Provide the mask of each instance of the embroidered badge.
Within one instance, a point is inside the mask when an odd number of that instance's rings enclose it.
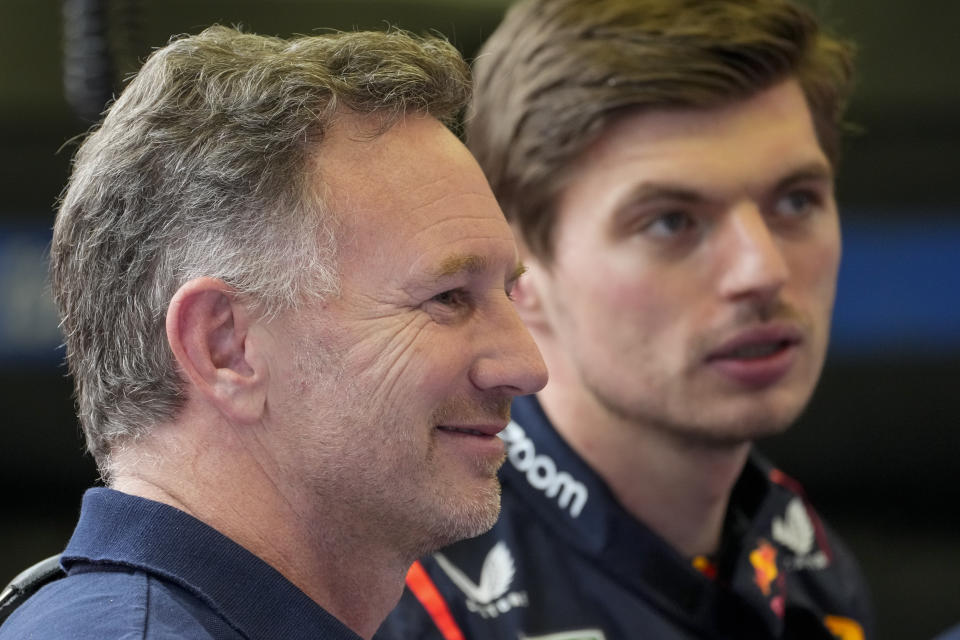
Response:
[[[783,563],[786,568],[793,570],[802,570],[807,569],[820,570],[829,566],[829,560],[826,554],[821,550],[815,550],[815,529],[805,505],[799,497],[795,497],[788,503],[783,517],[777,517],[773,519],[771,531],[772,538],[787,550],[793,553],[793,557],[786,556]]]
[[[494,618],[515,608],[529,606],[527,592],[509,591],[516,572],[514,560],[505,542],[500,541],[488,553],[483,563],[479,582],[475,583],[460,569],[450,562],[444,555],[437,553],[433,555],[441,568],[455,585],[465,594],[467,609],[486,618]]]

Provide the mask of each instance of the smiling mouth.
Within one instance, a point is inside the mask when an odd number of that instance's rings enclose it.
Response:
[[[442,425],[438,425],[437,429],[444,431],[454,433],[460,433],[468,435],[491,437],[493,434],[486,433],[475,429],[449,426]]]
[[[477,460],[484,460],[491,465],[484,474],[490,476],[489,470],[499,468],[505,456],[505,443],[496,435],[506,427],[505,423],[495,422],[488,424],[456,425],[442,424],[435,427],[435,433],[439,446],[447,447],[447,451],[456,456],[469,460],[471,465],[475,465]]]

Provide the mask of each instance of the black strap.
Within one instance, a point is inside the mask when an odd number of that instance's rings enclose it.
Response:
[[[60,553],[33,565],[16,576],[0,593],[0,624],[2,624],[11,613],[44,585],[66,576],[60,565]]]

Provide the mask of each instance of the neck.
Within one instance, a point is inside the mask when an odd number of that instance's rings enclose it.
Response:
[[[365,639],[371,637],[400,597],[406,571],[414,559],[386,545],[382,539],[366,539],[362,523],[352,522],[349,511],[339,504],[319,505],[317,495],[301,496],[267,460],[233,440],[226,429],[218,434],[215,447],[209,442],[163,442],[171,436],[151,437],[149,443],[138,443],[137,449],[146,446],[151,450],[148,463],[134,451],[124,450],[112,476],[111,488],[167,504],[202,520],[265,561],[323,608]],[[187,431],[194,438],[198,430]]]
[[[551,381],[537,397],[557,430],[606,483],[622,506],[684,556],[708,555],[717,552],[732,489],[744,466],[750,449],[749,442],[726,445],[717,445],[695,442],[656,426],[642,424],[614,415],[604,407],[578,382],[567,384],[551,370]]]

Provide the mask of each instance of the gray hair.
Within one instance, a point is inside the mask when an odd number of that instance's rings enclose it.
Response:
[[[51,254],[52,289],[61,315],[69,369],[74,379],[78,412],[89,449],[105,474],[111,446],[146,433],[153,424],[174,418],[185,401],[184,383],[165,337],[165,315],[170,299],[182,284],[201,275],[222,279],[256,310],[268,316],[293,307],[308,297],[322,297],[337,292],[335,214],[325,209],[314,165],[321,139],[340,113],[370,114],[383,132],[406,113],[426,113],[450,124],[469,98],[469,72],[457,49],[441,38],[420,38],[401,31],[337,33],[283,40],[214,26],[195,36],[181,37],[153,53],[77,152],[55,225]]]

